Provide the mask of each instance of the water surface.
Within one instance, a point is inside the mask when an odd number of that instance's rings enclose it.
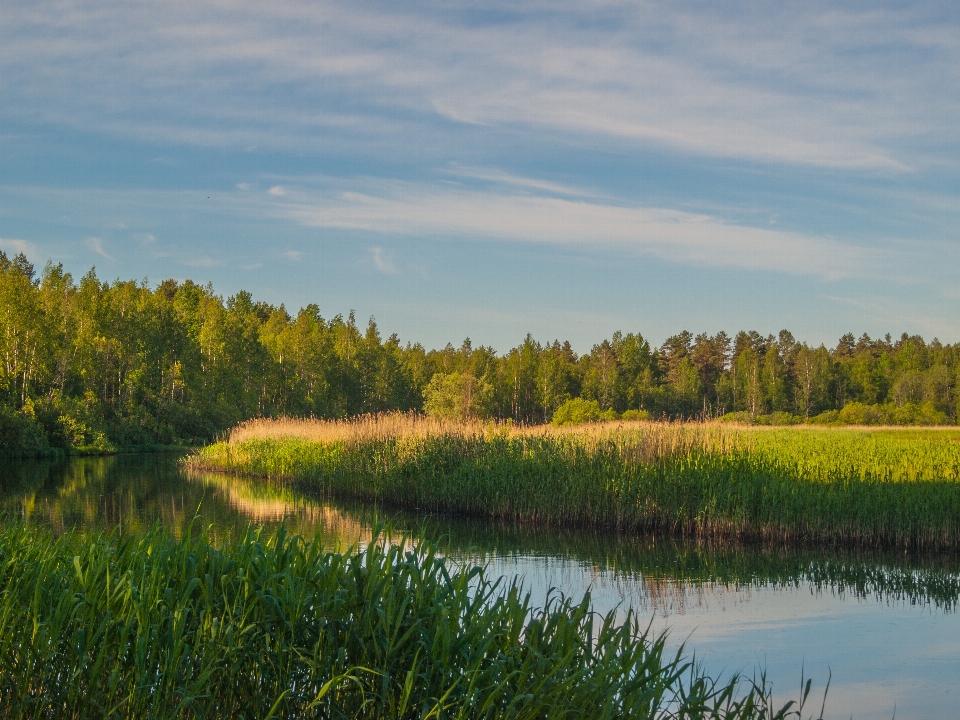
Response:
[[[135,531],[161,522],[176,532],[193,519],[220,537],[243,533],[250,522],[270,528],[282,523],[290,530],[341,548],[369,540],[373,526],[386,521],[395,533],[423,533],[440,541],[446,554],[458,562],[486,561],[493,576],[521,576],[538,604],[554,589],[577,596],[589,591],[598,612],[636,610],[655,632],[669,631],[673,646],[685,642],[712,675],[737,671],[750,675],[764,668],[778,698],[796,697],[803,672],[821,694],[832,672],[826,718],[916,718],[955,717],[960,699],[960,561],[957,557],[808,550],[701,543],[533,528],[408,513],[370,506],[317,499],[289,487],[221,475],[181,472],[176,454],[0,463],[0,509],[61,531],[72,528]]]

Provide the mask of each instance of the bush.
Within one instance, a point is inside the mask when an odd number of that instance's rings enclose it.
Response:
[[[868,405],[857,402],[850,402],[845,405],[839,414],[839,422],[846,425],[875,425],[888,424],[890,420],[887,414],[882,406],[874,405]]]
[[[607,418],[596,400],[587,400],[580,398],[574,398],[562,404],[555,412],[552,419],[552,424],[556,426],[571,425],[593,422],[599,422]],[[616,419],[615,411],[612,419]]]
[[[802,423],[802,418],[783,411],[777,411],[767,415],[752,415],[746,411],[739,411],[725,414],[719,418],[719,422],[738,424],[772,426],[788,426]]]
[[[9,457],[35,457],[45,455],[51,451],[46,435],[34,419],[9,407],[0,406],[0,456]]]
[[[647,410],[629,409],[623,412],[621,419],[625,421],[645,421],[649,419],[649,413]]]
[[[950,422],[946,414],[938,410],[934,404],[928,401],[921,404],[913,403],[906,403],[901,406],[891,408],[890,416],[893,424],[902,425],[944,425]]]
[[[718,419],[721,423],[741,424],[745,424],[749,425],[754,424],[754,418],[748,411],[738,411],[725,414]]]
[[[821,422],[820,418],[826,416],[824,424],[861,425],[867,426],[886,425],[942,425],[951,423],[950,418],[932,402],[928,401],[921,404],[909,402],[898,405],[892,402],[881,405],[868,405],[857,402],[848,402],[840,412],[830,411],[814,418],[811,422]]]
[[[64,397],[57,391],[35,401],[34,408],[37,421],[54,447],[68,449],[74,447],[92,446],[101,422],[94,398]]]

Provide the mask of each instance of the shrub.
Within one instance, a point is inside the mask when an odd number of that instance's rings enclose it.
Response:
[[[93,444],[96,432],[101,423],[95,398],[65,397],[56,391],[47,396],[39,399],[35,402],[35,411],[37,420],[44,430],[52,446],[61,448],[84,447]]]
[[[5,406],[0,406],[0,456],[13,457],[35,457],[47,454],[50,450],[46,435],[34,419]]]
[[[867,405],[857,402],[850,402],[845,405],[839,414],[839,422],[846,425],[876,425],[887,424],[889,421],[889,417],[882,406],[872,405]]]
[[[580,398],[574,398],[563,403],[555,412],[552,419],[552,424],[557,426],[581,424],[592,422],[598,422],[605,419],[604,414],[596,400],[587,400]],[[614,419],[617,419],[614,412]]]
[[[649,419],[649,412],[646,410],[628,409],[621,415],[621,419],[625,421],[645,421]]]
[[[723,423],[740,424],[748,424],[746,425],[754,424],[754,419],[748,411],[738,411],[727,413],[720,417],[719,421]]]
[[[834,410],[829,410],[813,417],[809,418],[807,422],[819,425],[835,425],[840,423],[840,415],[838,411]]]
[[[934,403],[928,401],[921,404],[913,403],[906,403],[898,407],[892,407],[890,414],[893,424],[904,425],[941,425],[950,423],[945,413],[937,409]]]

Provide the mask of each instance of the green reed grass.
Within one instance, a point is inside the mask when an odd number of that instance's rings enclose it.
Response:
[[[589,596],[577,602],[555,596],[543,609],[534,608],[520,585],[488,581],[482,567],[451,568],[425,542],[388,542],[378,535],[365,550],[337,553],[278,531],[268,538],[250,529],[242,539],[218,547],[188,531],[180,541],[160,530],[132,535],[59,536],[15,524],[0,525],[0,714],[6,718],[681,718],[798,718],[803,704],[775,709],[763,681],[714,683],[681,654],[667,656],[663,637],[648,638],[632,613],[623,625],[591,613]]]
[[[719,427],[652,425],[645,427],[571,433],[491,431],[380,435],[374,433],[319,440],[300,437],[254,437],[207,446],[187,461],[190,467],[295,480],[321,493],[379,501],[425,510],[562,526],[588,526],[673,533],[683,535],[937,549],[960,547],[960,444],[929,439],[904,439],[861,431],[819,430],[732,430]]]

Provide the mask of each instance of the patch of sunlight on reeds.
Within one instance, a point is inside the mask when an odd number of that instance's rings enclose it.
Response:
[[[286,438],[296,438],[313,442],[362,441],[447,435],[462,437],[482,436],[488,428],[494,426],[472,421],[460,422],[441,420],[414,413],[384,413],[358,416],[346,419],[324,420],[308,418],[260,418],[247,421],[232,429],[227,436],[230,443],[240,443],[251,440]]]
[[[416,413],[380,413],[330,420],[307,418],[260,418],[247,421],[230,430],[225,439],[234,445],[263,440],[296,439],[309,442],[358,444],[388,440],[399,441],[442,437],[467,439],[536,437],[549,438],[575,438],[580,445],[589,446],[613,440],[630,447],[631,457],[649,459],[697,448],[714,452],[727,452],[744,445],[749,435],[743,428],[713,423],[692,423],[637,421],[614,421],[564,426],[544,425],[524,425],[505,422],[470,420],[455,421],[439,419]]]

